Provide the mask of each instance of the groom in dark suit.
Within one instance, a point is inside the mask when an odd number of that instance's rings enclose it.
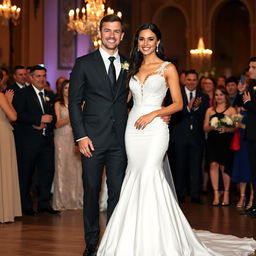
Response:
[[[54,112],[53,100],[50,95],[44,88],[46,80],[46,68],[39,66],[33,66],[30,72],[31,85],[17,91],[14,97],[14,106],[17,112],[17,121],[14,130],[17,153],[17,157],[20,185],[21,197],[23,213],[32,216],[37,214],[33,209],[33,204],[30,193],[32,182],[32,177],[35,167],[37,171],[38,198],[38,211],[54,214],[58,213],[58,211],[53,210],[50,205],[50,195],[54,172],[54,154],[53,131],[56,119]]]
[[[175,163],[175,184],[178,198],[180,202],[184,201],[187,190],[186,185],[189,180],[189,185],[191,200],[194,203],[200,203],[201,173],[202,175],[202,161],[205,138],[203,127],[204,116],[206,111],[209,106],[209,100],[208,96],[204,94],[197,89],[198,79],[198,73],[194,70],[188,70],[185,74],[185,85],[182,89],[183,103],[183,110],[180,111],[172,115],[170,125],[171,142],[173,146]]]
[[[107,219],[109,219],[118,201],[121,187],[124,176],[127,163],[124,141],[124,135],[127,119],[127,96],[128,92],[125,84],[127,69],[126,61],[118,52],[118,46],[124,35],[122,27],[121,19],[115,15],[107,15],[100,21],[100,36],[102,43],[101,47],[96,51],[77,59],[70,78],[69,97],[69,107],[71,123],[75,139],[78,143],[79,149],[82,155],[84,195],[84,223],[86,247],[83,255],[89,256],[96,254],[99,237],[99,207],[98,203],[101,184],[103,167],[106,166],[106,170],[108,191],[108,198]]]

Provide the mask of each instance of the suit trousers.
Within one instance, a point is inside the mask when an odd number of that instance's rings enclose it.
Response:
[[[174,150],[175,173],[174,178],[175,176],[175,183],[177,195],[179,200],[183,200],[189,187],[190,193],[191,198],[199,198],[200,194],[202,174],[202,162],[204,143],[196,138],[192,138],[185,141],[180,141],[174,142],[173,146]]]
[[[124,146],[121,146],[114,130],[113,130],[107,141],[103,145],[102,147],[96,147],[92,153],[93,157],[89,158],[82,155],[83,182],[84,190],[84,220],[85,240],[87,245],[97,245],[99,240],[99,197],[101,186],[104,165],[106,168],[106,172],[108,192],[107,221],[109,220],[114,209],[119,199],[120,192],[127,164],[127,160]]]
[[[22,208],[24,210],[33,209],[33,203],[30,195],[32,183],[32,177],[36,169],[36,184],[38,188],[38,208],[42,209],[50,207],[50,201],[51,189],[54,173],[54,145],[52,137],[47,137],[42,135],[39,139],[32,144],[31,145],[27,145],[17,139],[16,140],[17,156],[18,168],[20,185]]]

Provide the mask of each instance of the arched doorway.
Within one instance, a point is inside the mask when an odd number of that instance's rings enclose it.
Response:
[[[184,16],[182,12],[178,8],[169,6],[164,8],[159,12],[157,14],[154,21],[159,27],[161,31],[164,45],[165,52],[165,56],[171,60],[177,67],[179,71],[180,71],[186,68],[186,53],[187,49],[186,42],[186,21]]]
[[[234,75],[239,75],[248,66],[248,62],[250,55],[250,28],[249,26],[250,22],[249,13],[247,8],[241,1],[237,0],[229,0],[220,7],[217,12],[215,16],[215,25],[213,30],[214,34],[214,39],[213,46],[214,51],[213,62],[216,67],[218,73],[223,74],[227,76]]]

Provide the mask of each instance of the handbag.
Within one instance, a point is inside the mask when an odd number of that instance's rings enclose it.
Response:
[[[234,134],[231,141],[230,148],[231,150],[236,151],[240,150],[240,134],[239,129],[235,129]]]

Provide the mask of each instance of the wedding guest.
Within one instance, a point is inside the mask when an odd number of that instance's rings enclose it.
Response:
[[[241,121],[238,121],[236,125],[237,128],[240,136],[239,137],[239,143],[240,149],[234,152],[234,159],[232,173],[232,180],[233,182],[237,182],[239,185],[239,191],[240,197],[238,202],[236,206],[239,208],[245,206],[246,202],[246,186],[248,182],[250,185],[250,197],[248,203],[249,204],[245,207],[248,209],[252,206],[253,201],[253,197],[252,178],[251,169],[249,161],[248,148],[245,131],[246,126],[245,125],[247,116],[247,112],[243,107],[239,107],[237,110],[238,112],[241,116]]]
[[[16,66],[15,65],[14,72],[13,76],[15,83],[9,86],[8,85],[8,89],[10,89],[14,91],[14,93],[18,90],[19,90],[25,87],[26,86],[27,72],[24,66],[20,65]]]
[[[186,180],[189,179],[191,201],[194,203],[200,203],[200,192],[201,186],[202,164],[203,152],[205,141],[203,127],[203,123],[205,112],[208,107],[208,96],[201,92],[197,89],[198,79],[198,74],[194,69],[186,71],[185,85],[182,89],[183,103],[183,109],[172,115],[170,125],[171,142],[173,145],[174,153],[173,157],[175,158],[175,182],[177,194],[179,201],[183,203],[187,191]]]
[[[53,207],[55,210],[78,209],[83,208],[83,196],[82,173],[81,159],[79,151],[76,147],[74,143],[74,139],[70,123],[68,107],[68,97],[69,81],[64,79],[60,87],[59,96],[59,100],[55,104],[55,112],[57,120],[56,123],[56,128],[54,132],[55,156],[55,167],[54,184],[53,203]]]
[[[56,86],[55,84],[56,88],[56,92],[57,96],[57,98],[60,92],[61,84],[66,80],[68,79],[64,77],[59,77],[56,81]]]
[[[15,110],[12,105],[13,93],[12,91],[7,91],[5,95],[0,91],[0,182],[0,195],[1,193],[0,201],[0,223],[13,222],[14,218],[22,215],[21,211],[21,207],[19,190],[18,173],[17,166],[15,145],[13,136],[12,127],[10,123],[16,120],[17,114]],[[0,70],[0,82],[2,78],[2,73]]]
[[[217,78],[217,82],[216,85],[219,86],[225,86],[226,82],[226,77],[223,75],[222,75]]]
[[[46,90],[44,89],[46,78],[46,68],[39,66],[33,66],[30,71],[30,75],[31,85],[24,88],[16,93],[14,99],[14,106],[17,112],[17,121],[15,127],[15,136],[17,152],[18,168],[19,173],[22,207],[23,213],[30,216],[34,216],[38,213],[33,208],[33,202],[30,194],[31,184],[32,186],[31,179],[36,167],[38,182],[38,212],[46,212],[52,214],[59,213],[50,207],[50,196],[51,188],[54,172],[54,154],[53,131],[56,119],[54,113],[53,100]]]
[[[209,106],[212,106],[213,102],[214,90],[216,86],[216,83],[214,79],[210,77],[204,77],[204,78],[201,83],[201,91],[206,94],[208,95],[209,99]]]
[[[9,72],[6,68],[2,67],[1,66],[0,70],[2,73],[3,77],[1,81],[0,93],[1,92],[5,92],[5,91],[9,85]]]
[[[235,102],[236,102],[235,100],[237,96],[238,90],[237,91],[238,80],[234,77],[230,77],[226,80],[226,84],[225,86],[228,93],[231,106],[235,106]]]
[[[243,98],[244,103],[244,107],[247,111],[246,130],[246,137],[248,145],[249,158],[251,166],[253,181],[254,196],[253,203],[252,207],[243,212],[242,213],[242,214],[246,214],[254,218],[256,218],[256,156],[256,125],[255,127],[256,119],[256,57],[252,57],[250,60],[249,65],[249,71],[251,80],[249,85],[248,92],[245,92]]]
[[[224,187],[224,191],[223,200],[221,204],[223,206],[229,205],[230,201],[229,197],[230,179],[230,175],[232,163],[232,152],[230,148],[230,145],[234,129],[234,128],[227,126],[232,124],[232,120],[228,119],[226,126],[219,126],[210,123],[213,118],[218,121],[226,116],[231,116],[236,114],[236,109],[230,106],[229,96],[225,87],[221,86],[217,86],[214,92],[213,106],[208,108],[205,115],[204,126],[204,130],[208,132],[206,152],[210,165],[210,177],[214,193],[214,197],[212,205],[216,206],[220,204],[219,191],[219,169],[221,170]]]

